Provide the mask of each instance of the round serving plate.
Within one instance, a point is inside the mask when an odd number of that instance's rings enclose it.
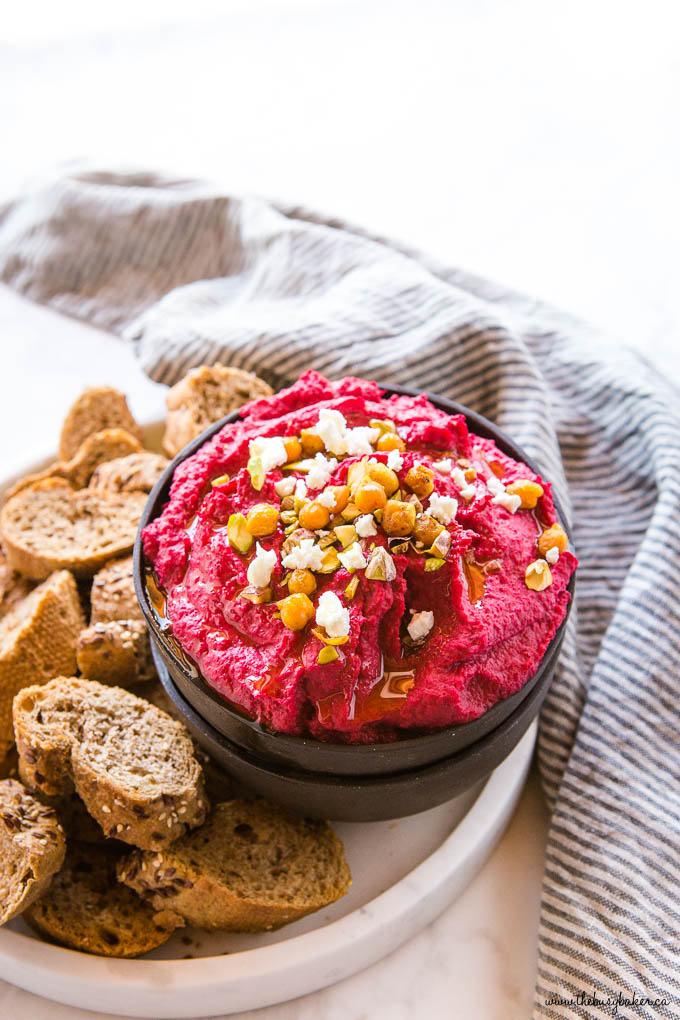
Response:
[[[282,1002],[324,988],[377,962],[436,918],[469,884],[495,846],[510,819],[525,781],[534,748],[536,724],[488,779],[438,807],[415,816],[387,822],[338,822],[333,824],[344,844],[353,879],[349,894],[330,907],[279,930],[257,935],[240,935],[181,929],[161,948],[138,960],[105,959],[54,946],[41,940],[18,917],[0,930],[0,979],[70,1006],[105,1013],[158,1020],[220,1016]],[[39,470],[48,461],[35,458],[22,465],[0,487],[0,494],[20,476]],[[162,431],[161,422],[146,428],[146,445],[158,448]]]

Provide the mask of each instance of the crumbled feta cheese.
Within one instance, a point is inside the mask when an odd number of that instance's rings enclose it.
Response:
[[[509,513],[514,514],[521,507],[521,497],[507,492],[504,486],[497,477],[493,475],[486,480],[487,489],[493,494],[492,503],[504,507]]]
[[[334,457],[328,459],[320,452],[315,455],[313,464],[307,475],[307,479],[308,487],[312,489],[321,489],[327,485],[333,472],[337,468],[338,462]]]
[[[248,567],[247,574],[247,580],[252,585],[259,588],[264,588],[269,584],[272,572],[277,562],[276,550],[264,550],[258,542],[256,545],[256,552]]]
[[[465,486],[465,488],[461,489],[460,494],[461,498],[467,503],[474,499],[477,493],[476,487],[472,484]]]
[[[492,474],[486,481],[487,489],[495,496],[505,493],[505,487],[496,476]]]
[[[315,501],[328,509],[332,509],[335,505],[336,498],[336,494],[328,489],[324,489],[319,495],[315,497]]]
[[[379,437],[380,433],[378,429],[367,426],[357,426],[346,431],[345,438],[346,453],[350,455],[366,455],[373,452],[373,445]]]
[[[345,435],[347,427],[346,420],[340,411],[322,408],[319,413],[319,418],[316,426],[308,430],[321,438],[327,451],[337,455],[345,453]]]
[[[377,530],[374,518],[371,514],[364,514],[355,519],[354,526],[359,537],[368,537],[377,534]]]
[[[550,565],[554,565],[558,561],[560,554],[560,550],[558,546],[552,546],[545,554],[545,559]]]
[[[395,472],[400,470],[403,466],[403,458],[399,450],[395,449],[388,452],[387,466]]]
[[[305,500],[307,496],[307,485],[303,479],[297,479],[295,485],[294,492],[296,500],[301,501]]]
[[[430,501],[428,511],[430,515],[434,517],[442,524],[447,525],[455,519],[458,506],[457,500],[449,496],[443,496],[433,492],[430,497]]]
[[[324,628],[329,637],[343,637],[349,634],[350,624],[349,610],[343,606],[338,596],[334,592],[326,591],[319,596],[315,618],[317,624]]]
[[[458,467],[454,467],[451,471],[451,477],[455,484],[459,489],[463,489],[467,484],[463,471]]]
[[[363,569],[367,566],[367,562],[365,558],[360,545],[358,542],[355,542],[342,552],[338,553],[338,558],[343,566],[348,570],[354,570]]]
[[[380,430],[366,426],[359,426],[352,428],[348,428],[346,420],[340,411],[322,408],[319,413],[318,424],[309,430],[321,438],[327,451],[338,456],[343,454],[356,455],[365,455],[373,452],[373,445],[380,435]]]
[[[280,498],[284,498],[285,496],[292,495],[295,490],[296,482],[295,477],[286,477],[276,482],[274,487],[277,494]]]
[[[325,553],[315,542],[313,538],[302,539],[299,544],[291,549],[289,553],[282,559],[282,563],[283,567],[290,570],[299,568],[313,570],[320,570],[323,564],[323,558]]]
[[[263,471],[267,472],[288,462],[288,456],[282,438],[278,437],[258,437],[249,443],[249,453],[251,457],[258,456],[261,460]]]
[[[439,461],[434,462],[433,466],[440,471],[444,473],[452,473],[452,460],[449,458],[444,458]]]
[[[414,641],[418,641],[426,637],[430,632],[434,624],[434,613],[430,611],[412,612],[412,617],[407,627],[408,632],[410,636]]]

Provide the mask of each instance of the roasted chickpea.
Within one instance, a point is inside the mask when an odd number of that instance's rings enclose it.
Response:
[[[377,482],[366,478],[358,487],[354,495],[354,502],[360,513],[371,513],[384,508],[387,502],[387,497],[384,487]]]
[[[506,486],[506,490],[509,494],[519,496],[521,500],[521,509],[535,509],[538,499],[542,496],[544,491],[541,485],[528,479],[519,479]]]
[[[299,512],[298,519],[301,527],[313,531],[323,528],[330,522],[330,513],[328,508],[315,501],[304,503]]]
[[[302,630],[310,621],[314,617],[315,611],[314,605],[307,595],[303,593],[297,593],[288,596],[279,602],[278,606],[283,624],[292,631]]]
[[[385,507],[381,524],[385,532],[390,536],[398,536],[405,537],[412,533],[416,520],[416,510],[415,505],[395,500],[388,500]]]
[[[408,471],[405,477],[405,483],[421,500],[431,494],[434,488],[433,480],[434,478],[434,472],[429,468],[422,464],[417,464]]]
[[[395,472],[382,463],[366,463],[366,473],[370,479],[382,486],[389,498],[399,487],[399,479]]]
[[[438,535],[443,531],[443,526],[428,514],[419,514],[416,518],[413,530],[413,537],[429,547],[433,544]]]
[[[313,456],[319,452],[323,452],[324,448],[323,440],[309,429],[302,429],[300,433],[300,441],[302,450],[306,456]]]
[[[394,450],[403,451],[405,448],[405,443],[396,433],[384,432],[379,438],[376,444],[376,449],[381,452],[386,452]]]
[[[283,441],[289,463],[300,459],[302,454],[302,445],[299,439],[294,436],[283,437]]]
[[[309,596],[316,590],[317,584],[314,575],[309,569],[297,568],[291,573],[288,583],[288,590],[291,595],[302,594]]]
[[[556,523],[542,532],[537,541],[539,553],[543,556],[553,547],[557,547],[561,554],[567,549],[568,542],[568,538],[566,533],[560,525]]]
[[[249,510],[246,519],[246,527],[249,533],[256,537],[261,537],[269,535],[275,531],[279,517],[279,512],[274,505],[261,503],[254,506]]]
[[[344,510],[349,502],[350,490],[348,486],[327,486],[323,493],[331,493],[334,498],[333,505],[328,508],[331,514],[337,514]]]

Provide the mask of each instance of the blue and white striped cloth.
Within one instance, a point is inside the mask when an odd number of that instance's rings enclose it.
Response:
[[[535,1008],[537,1017],[612,1016],[618,999],[618,1016],[675,1017],[680,1016],[680,614],[680,395],[640,358],[623,348],[612,355],[584,325],[552,309],[339,222],[254,199],[233,198],[199,182],[170,180],[151,174],[75,173],[35,190],[0,210],[0,278],[31,298],[119,333],[134,344],[143,369],[156,381],[173,384],[192,366],[218,360],[254,371],[278,387],[311,366],[333,376],[351,373],[437,392],[464,403],[494,420],[536,459],[568,513],[580,562],[577,600],[554,684],[540,719],[539,762],[552,816],[543,888]]]

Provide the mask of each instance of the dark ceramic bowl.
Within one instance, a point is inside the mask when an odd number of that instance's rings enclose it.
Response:
[[[446,787],[450,798],[477,780],[482,760],[489,762],[486,775],[508,754],[537,713],[551,680],[565,629],[566,617],[555,635],[535,673],[517,693],[495,705],[475,721],[388,743],[348,745],[272,732],[229,706],[204,680],[196,668],[183,655],[167,629],[163,629],[149,597],[145,581],[150,565],[146,562],[141,545],[141,530],[160,513],[167,501],[174,469],[228,423],[239,418],[237,411],[212,426],[176,456],[152,490],[141,521],[134,552],[136,590],[152,635],[157,664],[164,666],[160,677],[198,739],[232,772],[249,772],[252,781],[270,773],[273,780],[269,795],[275,799],[294,780],[299,784],[306,775],[305,796],[320,784],[328,783],[327,792],[350,788],[358,796],[361,781],[369,784],[366,795],[375,812],[380,810],[380,797],[368,796],[368,789],[379,788],[378,777],[421,777],[417,784],[422,792],[427,769],[441,762],[441,775],[475,775],[462,788],[430,779],[433,790]],[[473,433],[493,439],[503,452],[537,470],[531,459],[488,420],[459,404],[428,394],[431,402],[450,415],[464,414]],[[341,797],[335,817],[360,817],[349,813],[351,798]],[[411,813],[405,796],[403,811],[390,808],[388,814],[371,814],[377,818]],[[405,393],[413,396],[413,391],[398,387],[385,387],[387,393]],[[476,769],[465,770],[462,765],[467,750]],[[568,589],[573,595],[574,579],[572,575]],[[328,814],[331,806],[326,802],[323,813]],[[556,503],[559,519],[565,519]],[[516,734],[510,743],[508,734]]]

